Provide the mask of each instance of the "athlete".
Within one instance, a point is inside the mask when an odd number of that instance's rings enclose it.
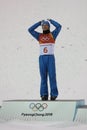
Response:
[[[61,29],[61,25],[57,22],[51,19],[47,19],[46,21],[44,20],[40,21],[36,23],[28,29],[28,30],[33,37],[39,42],[40,48],[39,65],[41,80],[40,91],[40,95],[42,100],[48,100],[49,95],[48,88],[48,77],[49,75],[50,87],[50,100],[56,100],[56,99],[58,95],[58,91],[56,77],[56,71],[55,62],[54,49],[55,41]],[[41,33],[37,32],[36,29],[40,26],[42,26],[42,30],[43,32]],[[50,29],[50,26],[52,24],[55,28],[51,33]]]

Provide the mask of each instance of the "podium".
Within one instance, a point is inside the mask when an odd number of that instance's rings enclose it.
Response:
[[[61,100],[49,101],[33,100],[4,100],[2,104],[2,107],[0,109],[0,120],[7,121],[13,120],[17,119],[15,120],[33,121],[79,121],[79,114],[81,119],[80,110],[81,109],[82,109],[84,105],[85,107],[85,100],[83,99],[79,99],[81,100]],[[86,111],[87,113],[87,108]]]

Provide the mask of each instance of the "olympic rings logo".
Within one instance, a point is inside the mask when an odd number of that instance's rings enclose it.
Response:
[[[43,41],[49,41],[50,38],[46,36],[45,36],[40,39]]]
[[[31,103],[29,106],[29,108],[35,112],[36,111],[40,111],[40,112],[47,108],[49,106],[45,103],[41,104],[42,103],[38,103],[34,104],[36,103]]]

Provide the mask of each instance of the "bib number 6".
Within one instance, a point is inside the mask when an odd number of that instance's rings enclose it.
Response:
[[[47,53],[48,51],[48,50],[46,46],[43,50],[44,53]]]

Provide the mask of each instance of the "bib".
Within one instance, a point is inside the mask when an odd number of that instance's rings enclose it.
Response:
[[[40,34],[39,39],[40,51],[40,55],[50,55],[54,54],[54,47],[55,41],[52,34],[50,33],[48,34]]]

